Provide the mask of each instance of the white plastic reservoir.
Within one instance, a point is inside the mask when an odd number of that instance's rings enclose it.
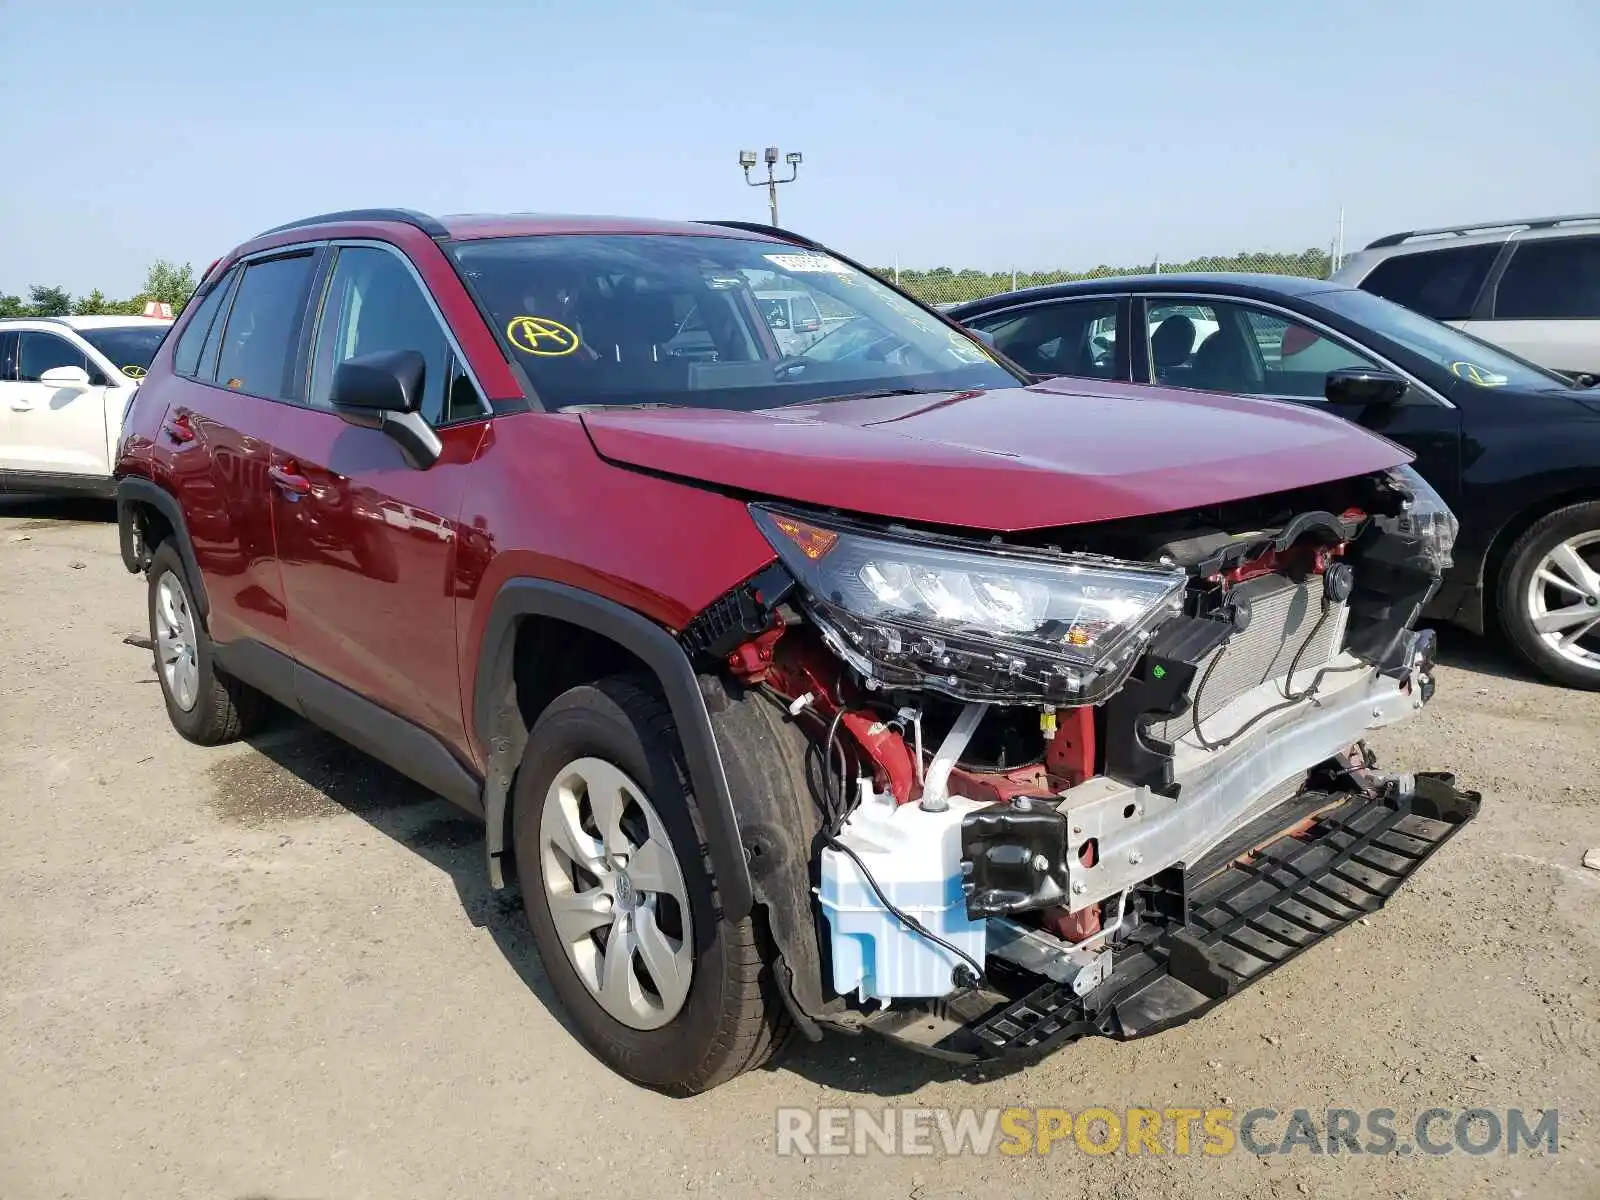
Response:
[[[873,793],[869,790],[842,829],[839,840],[857,853],[892,904],[982,965],[986,949],[986,922],[967,918],[961,883],[960,824],[965,815],[984,805],[954,796],[945,812],[927,812],[917,804],[896,805],[892,796]],[[903,924],[885,909],[855,863],[836,849],[822,851],[819,900],[830,926],[834,989],[843,996],[855,991],[861,1000],[943,996],[955,989],[954,973],[965,961]]]

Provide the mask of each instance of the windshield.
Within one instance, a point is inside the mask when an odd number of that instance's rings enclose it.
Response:
[[[1021,380],[997,363],[980,342],[934,317],[874,278],[826,254],[763,241],[712,235],[547,235],[454,243],[449,249],[542,401],[550,408],[653,404],[752,410],[880,391],[942,391],[1014,386]]]
[[[142,379],[170,326],[165,325],[79,329],[79,334],[112,363],[123,376],[134,379]]]
[[[1318,294],[1312,298],[1321,306],[1389,338],[1471,384],[1486,388],[1510,386],[1534,388],[1569,387],[1569,382],[1492,345],[1386,299],[1361,290],[1343,289]]]

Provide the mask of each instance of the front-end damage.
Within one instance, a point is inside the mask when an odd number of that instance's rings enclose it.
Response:
[[[802,1028],[872,1029],[931,1053],[966,1059],[1036,1054],[1088,1033],[1135,1037],[1185,1021],[1375,907],[1475,813],[1478,798],[1443,775],[1380,773],[1364,737],[1423,708],[1433,692],[1433,635],[1412,628],[1448,564],[1455,519],[1415,472],[1401,468],[1219,508],[1027,537],[977,539],[773,506],[751,507],[780,560],[702,613],[681,638],[706,669],[709,710],[737,805],[750,876],[780,956],[778,975]]]

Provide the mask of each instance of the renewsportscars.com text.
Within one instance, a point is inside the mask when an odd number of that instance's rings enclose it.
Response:
[[[1049,1107],[974,1109],[914,1108],[781,1108],[776,1111],[776,1150],[779,1155],[1045,1155],[1055,1153],[1219,1156],[1241,1152],[1257,1155],[1410,1155],[1559,1153],[1558,1110],[1428,1108],[1406,1116],[1391,1108],[1294,1110],[1181,1107],[1111,1109],[1097,1106],[1077,1110]]]

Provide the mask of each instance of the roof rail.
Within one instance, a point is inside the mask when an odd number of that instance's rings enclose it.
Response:
[[[1453,235],[1463,235],[1500,229],[1534,229],[1549,228],[1568,223],[1600,221],[1600,214],[1575,214],[1479,223],[1455,226],[1405,231],[1387,235],[1368,244],[1367,249],[1374,249],[1395,246],[1413,238]]]
[[[449,238],[449,231],[435,218],[419,211],[402,208],[367,208],[330,212],[286,223],[266,230],[255,236],[262,237],[294,229],[326,224],[358,221],[403,223],[413,226],[432,238],[439,239]]]
[[[785,229],[768,224],[735,220],[703,220],[698,223],[769,235],[785,241],[815,249],[824,249],[821,244],[812,239]]]

